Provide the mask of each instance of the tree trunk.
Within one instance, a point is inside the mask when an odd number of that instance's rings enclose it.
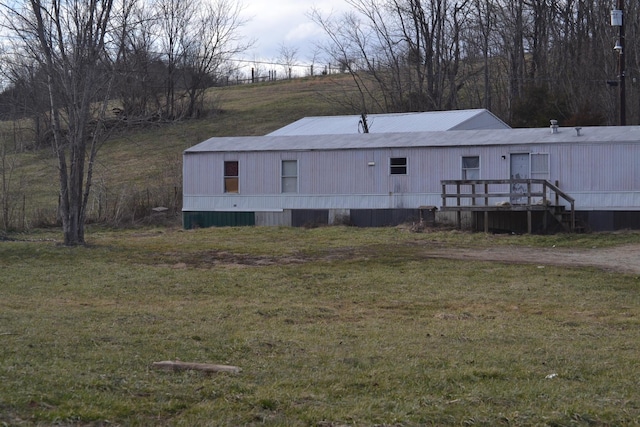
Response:
[[[52,120],[53,148],[58,160],[59,186],[59,214],[62,224],[65,246],[85,244],[85,213],[91,182],[91,164],[85,176],[85,166],[88,141],[92,141],[89,162],[93,162],[95,158],[95,143],[102,129],[97,125],[89,131],[93,119],[97,124],[104,120],[104,114],[92,115],[92,107],[99,95],[109,99],[110,84],[113,74],[103,71],[108,56],[104,50],[104,42],[108,27],[113,0],[95,0],[88,4],[75,3],[69,4],[56,0],[51,4],[36,0],[30,0],[32,16],[23,18],[31,22],[25,27],[35,29],[39,44],[35,58],[40,62],[46,75],[50,110]],[[25,43],[29,42],[29,29],[20,34]]]

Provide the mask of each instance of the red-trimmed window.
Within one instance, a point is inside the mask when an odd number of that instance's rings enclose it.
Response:
[[[238,161],[224,161],[224,193],[239,193],[239,168]]]

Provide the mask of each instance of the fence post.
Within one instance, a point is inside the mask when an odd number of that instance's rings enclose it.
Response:
[[[487,206],[488,208],[489,203],[489,199],[488,195],[489,193],[488,188],[488,184],[486,181],[484,184],[485,202],[485,206]]]
[[[446,193],[446,184],[443,183],[442,186],[442,206],[445,207],[446,207],[447,196]]]
[[[472,184],[472,206],[475,206],[476,204],[476,183]]]

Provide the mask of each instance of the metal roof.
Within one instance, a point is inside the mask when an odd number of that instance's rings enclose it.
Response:
[[[579,133],[573,128],[559,128],[557,133],[552,133],[549,128],[541,128],[443,131],[431,132],[409,132],[378,134],[372,133],[366,134],[293,136],[216,137],[209,139],[186,150],[185,153],[209,152],[285,151],[369,149],[384,148],[445,147],[542,144],[623,142],[630,143],[640,143],[640,126],[611,126],[607,127],[583,127]]]
[[[510,127],[486,109],[470,109],[468,110],[461,110],[409,113],[375,114],[366,115],[369,133],[384,133],[434,131],[471,129],[506,129]],[[343,134],[355,134],[362,133],[361,116],[357,115],[346,115],[344,116],[319,116],[303,118],[269,134],[269,136],[304,135]]]

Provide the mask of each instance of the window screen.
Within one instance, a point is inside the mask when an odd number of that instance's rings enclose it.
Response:
[[[298,172],[297,167],[297,160],[283,160],[282,163],[282,193],[297,193],[297,176]]]
[[[549,153],[532,153],[530,158],[531,164],[531,177],[534,179],[549,179]]]
[[[480,179],[480,160],[479,156],[466,156],[462,158],[462,179],[467,180],[476,180]]]

